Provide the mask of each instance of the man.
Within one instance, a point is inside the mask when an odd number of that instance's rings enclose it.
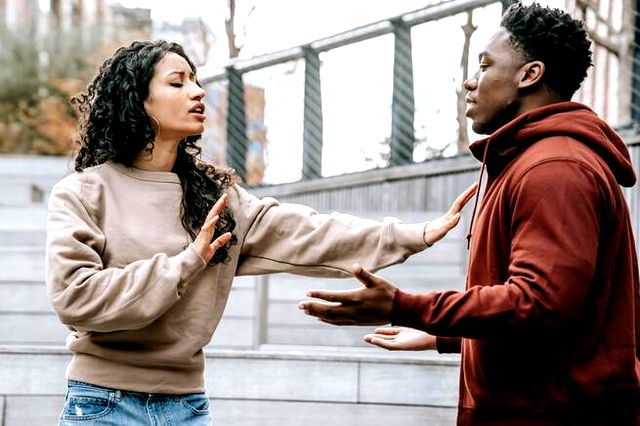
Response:
[[[470,227],[470,258],[465,292],[448,291],[417,295],[406,293],[355,264],[353,273],[366,287],[345,292],[311,291],[308,295],[340,304],[301,302],[300,309],[330,324],[392,324],[412,328],[383,328],[364,340],[391,349],[428,349],[462,353],[458,421],[459,425],[583,425],[640,425],[640,289],[637,260],[628,209],[619,185],[632,186],[637,181],[626,146],[619,136],[586,106],[569,101],[591,66],[590,44],[582,24],[560,10],[515,4],[504,14],[500,28],[480,55],[480,70],[463,85],[468,92],[466,114],[472,121],[475,132],[491,135],[471,145],[471,152],[482,161],[487,178],[485,195]]]

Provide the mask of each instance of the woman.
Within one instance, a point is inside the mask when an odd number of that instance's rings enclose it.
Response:
[[[75,172],[61,180],[53,189],[49,204],[47,254],[47,285],[49,297],[61,321],[72,330],[66,344],[74,355],[67,371],[68,393],[59,424],[136,425],[158,424],[201,425],[210,424],[208,401],[204,393],[202,348],[209,342],[222,314],[234,275],[286,272],[335,277],[347,277],[355,261],[375,270],[399,262],[439,240],[459,221],[459,211],[476,190],[470,187],[456,202],[449,213],[432,222],[409,225],[390,220],[380,223],[338,214],[321,215],[306,206],[281,204],[270,198],[258,200],[233,183],[233,175],[197,159],[200,151],[196,143],[205,127],[204,91],[196,81],[196,69],[179,44],[158,42],[136,42],[115,52],[102,66],[84,94],[72,100],[82,115]]]

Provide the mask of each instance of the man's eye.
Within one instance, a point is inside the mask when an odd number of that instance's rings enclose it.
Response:
[[[178,87],[178,88],[183,86],[183,84],[181,83],[171,83],[169,84],[173,87]]]
[[[480,64],[479,68],[480,68],[481,71],[485,71],[488,66],[487,64]]]

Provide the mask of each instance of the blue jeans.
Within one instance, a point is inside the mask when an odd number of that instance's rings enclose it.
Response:
[[[92,425],[104,426],[211,426],[212,422],[209,410],[209,401],[204,393],[181,395],[152,394],[124,391],[96,386],[91,384],[69,380],[65,404],[58,425],[63,426]]]

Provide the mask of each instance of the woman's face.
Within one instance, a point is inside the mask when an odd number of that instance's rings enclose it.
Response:
[[[168,52],[154,67],[154,74],[149,84],[149,94],[144,104],[147,114],[152,117],[152,122],[158,121],[159,127],[158,138],[180,140],[188,136],[200,134],[204,131],[204,123],[206,119],[205,106],[202,100],[206,93],[196,82],[196,78],[187,61],[177,53]]]

